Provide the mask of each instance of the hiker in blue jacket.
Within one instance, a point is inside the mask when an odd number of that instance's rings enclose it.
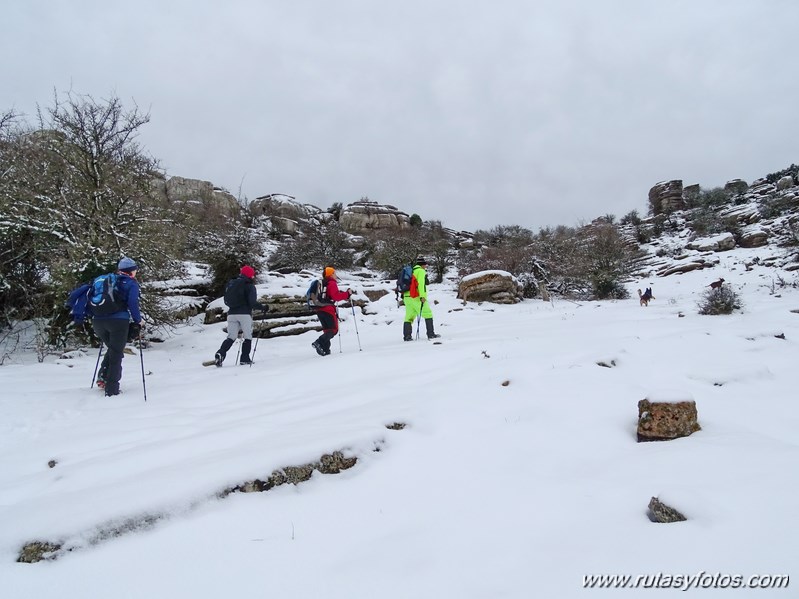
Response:
[[[139,306],[140,288],[136,278],[138,267],[134,260],[124,256],[118,263],[117,272],[116,300],[121,310],[105,315],[94,315],[92,319],[92,326],[96,335],[106,346],[107,350],[98,374],[97,385],[105,390],[105,396],[114,396],[119,394],[122,365],[123,352],[128,339],[131,319],[138,331],[140,331],[142,319]]]

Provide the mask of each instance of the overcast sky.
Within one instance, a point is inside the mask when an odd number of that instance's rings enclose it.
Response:
[[[270,193],[284,193],[326,209],[334,202],[350,203],[364,196],[458,229],[488,228],[501,224],[517,224],[533,229],[560,224],[573,225],[606,214],[646,213],[648,188],[670,178],[711,188],[736,177],[751,180],[799,162],[799,56],[795,34],[799,21],[799,3],[794,0],[700,0],[659,2],[644,0],[510,0],[493,2],[416,0],[388,3],[371,0],[139,0],[135,2],[10,0],[4,3],[0,28],[0,112],[13,108],[34,118],[36,104],[51,105],[53,90],[118,98],[151,113],[139,139],[168,174],[207,180],[249,200]]]

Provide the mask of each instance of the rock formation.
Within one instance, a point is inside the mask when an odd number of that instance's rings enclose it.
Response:
[[[493,270],[478,272],[464,277],[459,284],[457,297],[466,301],[485,301],[503,304],[512,304],[520,302],[523,298],[521,285],[516,278],[506,271]]]
[[[214,186],[211,182],[174,176],[161,183],[161,190],[170,203],[179,203],[184,205],[186,209],[194,212],[204,217],[210,213],[215,213],[236,218],[242,208],[236,198],[228,192],[220,188]]]
[[[410,217],[405,213],[390,205],[381,205],[376,202],[367,200],[362,200],[346,205],[339,218],[339,224],[345,232],[357,234],[376,229],[401,229],[410,227]]]
[[[701,251],[713,251],[717,252],[728,251],[734,249],[736,245],[735,239],[732,233],[723,233],[710,238],[702,238],[694,240],[685,245],[687,249],[695,249]]]
[[[652,214],[657,214],[665,212],[672,212],[676,210],[682,210],[685,206],[683,195],[683,183],[681,179],[658,183],[649,190],[649,203],[651,208]]]

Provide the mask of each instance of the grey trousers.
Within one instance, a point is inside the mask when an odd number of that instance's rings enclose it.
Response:
[[[227,318],[228,338],[236,341],[240,330],[244,339],[252,339],[253,321],[252,316],[248,314],[228,314]]]

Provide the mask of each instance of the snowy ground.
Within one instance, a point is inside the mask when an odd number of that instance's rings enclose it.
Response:
[[[726,253],[715,269],[632,283],[630,301],[589,303],[527,301],[517,306],[461,305],[449,284],[430,287],[440,344],[401,341],[401,313],[390,295],[371,305],[378,314],[358,317],[359,342],[350,312],[330,357],[318,357],[310,346],[316,333],[259,342],[254,367],[202,368],[223,339],[222,325],[189,327],[144,353],[148,402],[143,401],[139,356],[125,358],[122,396],[110,400],[89,388],[96,355],[37,364],[33,358],[0,369],[0,593],[7,598],[301,597],[306,598],[553,598],[649,596],[642,590],[584,589],[584,576],[592,574],[696,576],[699,586],[712,580],[703,576],[791,575],[792,588],[771,590],[691,589],[700,597],[788,597],[796,594],[799,472],[799,369],[797,363],[799,289],[772,287],[776,270],[757,266],[749,273],[739,264],[741,253]],[[702,430],[688,438],[662,443],[636,443],[637,401],[664,396],[696,400]],[[357,466],[338,475],[315,474],[308,483],[216,499],[216,492],[283,467],[311,462],[336,449],[358,457]],[[722,275],[745,300],[744,312],[728,316],[699,316],[696,305],[707,284]],[[32,540],[57,541],[75,549],[53,562],[15,563],[20,546]],[[646,517],[647,503],[655,494],[684,513],[688,522],[656,525]],[[149,516],[161,516],[154,526],[93,544],[96,534]],[[646,308],[639,307],[635,288],[652,286],[656,299]],[[287,279],[275,279],[261,288],[286,291]],[[674,588],[652,596],[686,596]],[[394,421],[408,424],[404,431],[385,428]],[[362,285],[344,274],[344,287]]]

